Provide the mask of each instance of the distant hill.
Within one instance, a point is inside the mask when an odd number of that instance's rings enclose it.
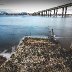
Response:
[[[9,13],[5,11],[0,11],[0,15],[28,15],[28,13],[27,12],[15,13]]]

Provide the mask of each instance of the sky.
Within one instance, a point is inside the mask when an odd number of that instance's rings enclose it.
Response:
[[[4,10],[8,12],[26,12],[31,13],[43,10],[54,7],[64,4],[71,3],[72,1],[72,0],[0,0],[0,10]],[[72,13],[72,7],[70,8],[68,8],[68,13]],[[61,11],[61,10],[60,9],[60,11]]]

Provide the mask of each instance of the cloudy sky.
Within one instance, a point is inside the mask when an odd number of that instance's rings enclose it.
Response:
[[[71,3],[72,1],[72,0],[0,0],[0,10],[5,10],[9,12],[29,12],[30,13],[42,10],[46,9],[57,6],[68,3]],[[72,8],[69,8],[69,12],[71,13],[72,12]]]

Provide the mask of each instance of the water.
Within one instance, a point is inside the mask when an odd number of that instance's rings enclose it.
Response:
[[[68,48],[69,48],[70,45],[72,41],[72,17],[63,18],[61,17],[46,17],[32,16],[20,16],[14,17],[16,16],[9,17],[11,16],[7,17],[3,16],[5,17],[0,17],[0,51],[2,51],[6,49],[10,51],[12,47],[18,45],[19,42],[21,38],[23,38],[25,36],[40,36],[40,37],[44,36],[42,37],[46,36],[47,38],[48,34],[48,31],[52,29],[53,28],[54,30],[54,34],[55,32],[56,37],[61,43],[62,46]]]

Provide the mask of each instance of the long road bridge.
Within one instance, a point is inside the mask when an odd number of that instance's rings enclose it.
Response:
[[[66,4],[55,7],[44,10],[32,13],[32,15],[37,16],[37,15],[40,16],[50,16],[51,18],[52,14],[52,12],[51,14],[52,10],[54,11],[53,14],[55,16],[59,15],[58,14],[58,9],[62,9],[62,15],[61,13],[62,17],[66,17],[67,13],[67,8],[72,6],[72,3],[67,3],[69,4]]]

